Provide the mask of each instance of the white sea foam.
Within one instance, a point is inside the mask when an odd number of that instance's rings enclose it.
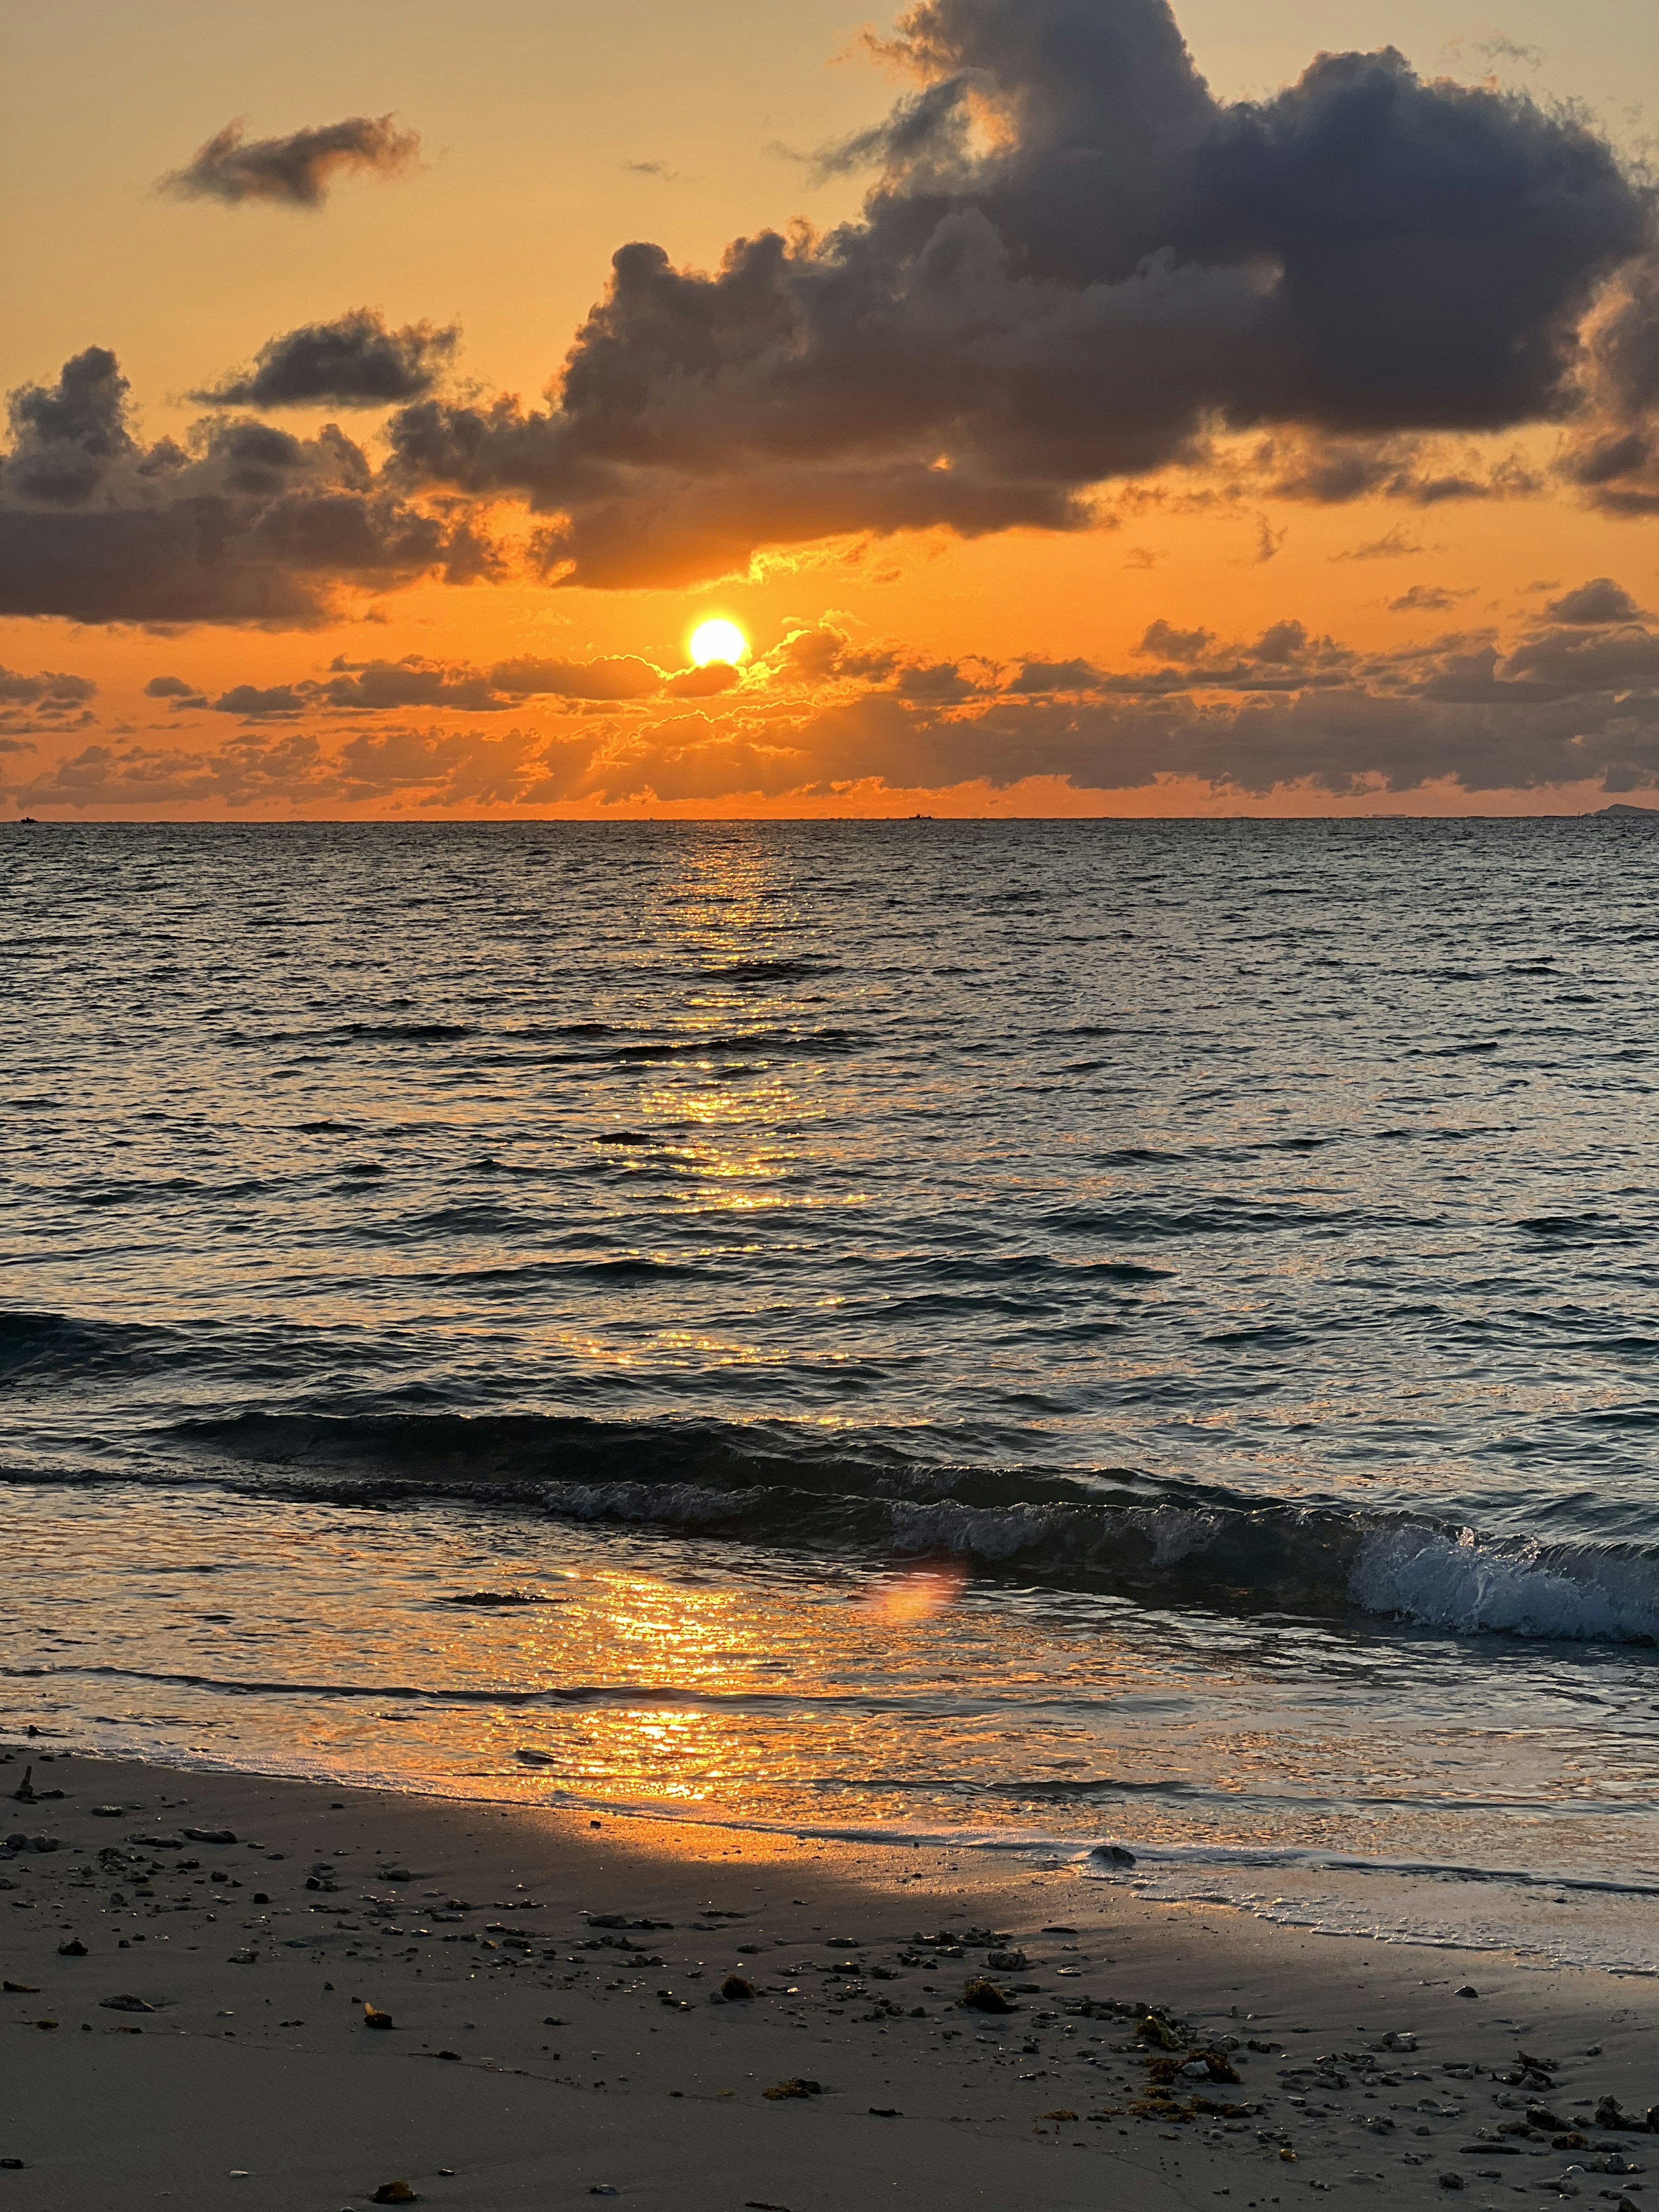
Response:
[[[1654,1560],[1612,1550],[1482,1540],[1467,1528],[1456,1535],[1419,1523],[1378,1530],[1365,1539],[1352,1573],[1349,1595],[1364,1609],[1463,1632],[1504,1631],[1550,1638],[1613,1640],[1659,1639],[1659,1583]]]

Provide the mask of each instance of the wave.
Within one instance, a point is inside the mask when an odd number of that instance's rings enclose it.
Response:
[[[1659,1550],[1634,1542],[1552,1541],[1483,1533],[1424,1514],[1251,1498],[1218,1486],[1149,1478],[1131,1469],[963,1464],[943,1455],[961,1438],[924,1431],[830,1435],[781,1421],[610,1420],[584,1416],[315,1412],[185,1419],[152,1437],[143,1480],[210,1480],[240,1487],[389,1505],[441,1498],[781,1547],[837,1551],[897,1564],[957,1559],[986,1576],[1237,1613],[1393,1620],[1446,1632],[1615,1642],[1659,1643]],[[65,1470],[9,1467],[0,1472],[16,1480],[64,1480]],[[86,1480],[133,1479],[130,1460],[88,1475]]]

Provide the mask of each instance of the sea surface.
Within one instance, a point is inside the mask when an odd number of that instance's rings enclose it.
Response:
[[[1659,816],[1513,822],[82,826],[1,828],[0,1732],[183,1762],[312,1775],[1029,1855],[1158,1896],[1214,1898],[1302,1924],[1651,1970],[1659,1875]]]

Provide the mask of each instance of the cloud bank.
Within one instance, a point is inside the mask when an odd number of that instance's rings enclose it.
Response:
[[[212,199],[233,206],[253,202],[314,210],[323,204],[334,180],[343,173],[359,173],[390,179],[407,173],[419,161],[420,141],[416,132],[397,130],[389,113],[378,118],[356,117],[329,125],[303,129],[283,137],[248,141],[241,119],[234,120],[205,142],[185,167],[163,176],[157,188],[173,198]]]
[[[458,583],[494,572],[495,556],[466,517],[442,516],[411,505],[375,474],[362,449],[332,424],[306,440],[261,422],[220,419],[201,425],[187,448],[167,439],[144,446],[130,428],[127,383],[110,351],[93,347],[67,363],[54,386],[27,386],[10,395],[11,448],[0,463],[0,614],[67,616],[82,622],[240,623],[301,627],[330,618],[342,588],[389,590],[438,573]]]
[[[1394,653],[1363,653],[1288,617],[1247,640],[1155,621],[1126,666],[1086,661],[926,662],[893,645],[858,640],[834,619],[801,626],[700,701],[684,679],[627,656],[585,664],[520,659],[489,667],[420,659],[347,664],[283,684],[231,686],[212,705],[242,725],[222,747],[94,741],[60,764],[12,786],[8,795],[30,810],[204,804],[222,807],[406,805],[446,811],[601,802],[787,799],[822,805],[846,793],[1011,787],[1031,778],[1059,779],[1080,793],[1144,793],[1166,782],[1247,800],[1290,790],[1340,797],[1407,793],[1447,782],[1468,793],[1590,785],[1611,795],[1659,787],[1659,629],[1611,579],[1597,579],[1563,595],[1509,638],[1471,631]],[[550,727],[492,723],[538,702],[553,704]],[[449,724],[410,724],[410,711],[441,714]]]
[[[765,233],[735,242],[713,276],[675,269],[659,246],[631,243],[615,254],[611,289],[580,333],[550,406],[414,404],[392,423],[395,471],[404,484],[523,499],[550,517],[544,555],[562,580],[599,586],[684,583],[742,566],[757,549],[856,531],[1085,527],[1091,487],[1197,457],[1216,428],[1290,430],[1316,451],[1335,441],[1340,465],[1284,485],[1294,495],[1352,498],[1411,472],[1410,440],[1422,434],[1485,432],[1565,416],[1585,398],[1577,329],[1602,289],[1651,239],[1648,202],[1588,125],[1516,94],[1420,80],[1398,53],[1326,55],[1271,100],[1218,103],[1198,75],[1164,0],[921,0],[884,52],[920,82],[883,125],[828,152],[825,166],[878,168],[862,218],[825,234]],[[1659,364],[1648,280],[1632,276],[1596,342],[1601,379],[1633,395]]]
[[[1543,464],[1443,449],[1492,433],[1558,425],[1565,482],[1610,514],[1659,513],[1659,256],[1651,196],[1582,118],[1512,92],[1420,79],[1396,52],[1320,55],[1296,83],[1262,101],[1218,102],[1195,70],[1165,0],[920,0],[882,52],[915,82],[884,122],[822,155],[826,168],[875,170],[860,217],[818,236],[804,226],[738,239],[713,274],[675,268],[658,245],[625,244],[544,406],[441,396],[456,332],[422,323],[392,331],[366,308],[271,338],[248,368],[197,396],[216,409],[391,405],[383,463],[331,425],[309,441],[217,413],[179,442],[139,443],[114,356],[96,346],[12,398],[13,446],[0,465],[0,613],[66,615],[82,621],[319,623],[356,591],[501,575],[488,511],[506,501],[537,517],[526,558],[547,582],[606,588],[683,586],[743,568],[760,550],[905,531],[1087,530],[1146,494],[1144,479],[1186,466],[1204,500],[1241,466],[1253,495],[1329,502],[1383,497],[1417,506],[1538,494]],[[415,158],[415,140],[382,116],[252,142],[230,125],[168,187],[225,199],[315,206],[342,168],[394,173]]]

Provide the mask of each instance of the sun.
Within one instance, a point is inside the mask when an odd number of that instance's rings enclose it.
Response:
[[[720,662],[735,665],[747,655],[750,645],[743,632],[732,621],[713,618],[700,624],[692,634],[689,645],[693,663],[700,667]]]

